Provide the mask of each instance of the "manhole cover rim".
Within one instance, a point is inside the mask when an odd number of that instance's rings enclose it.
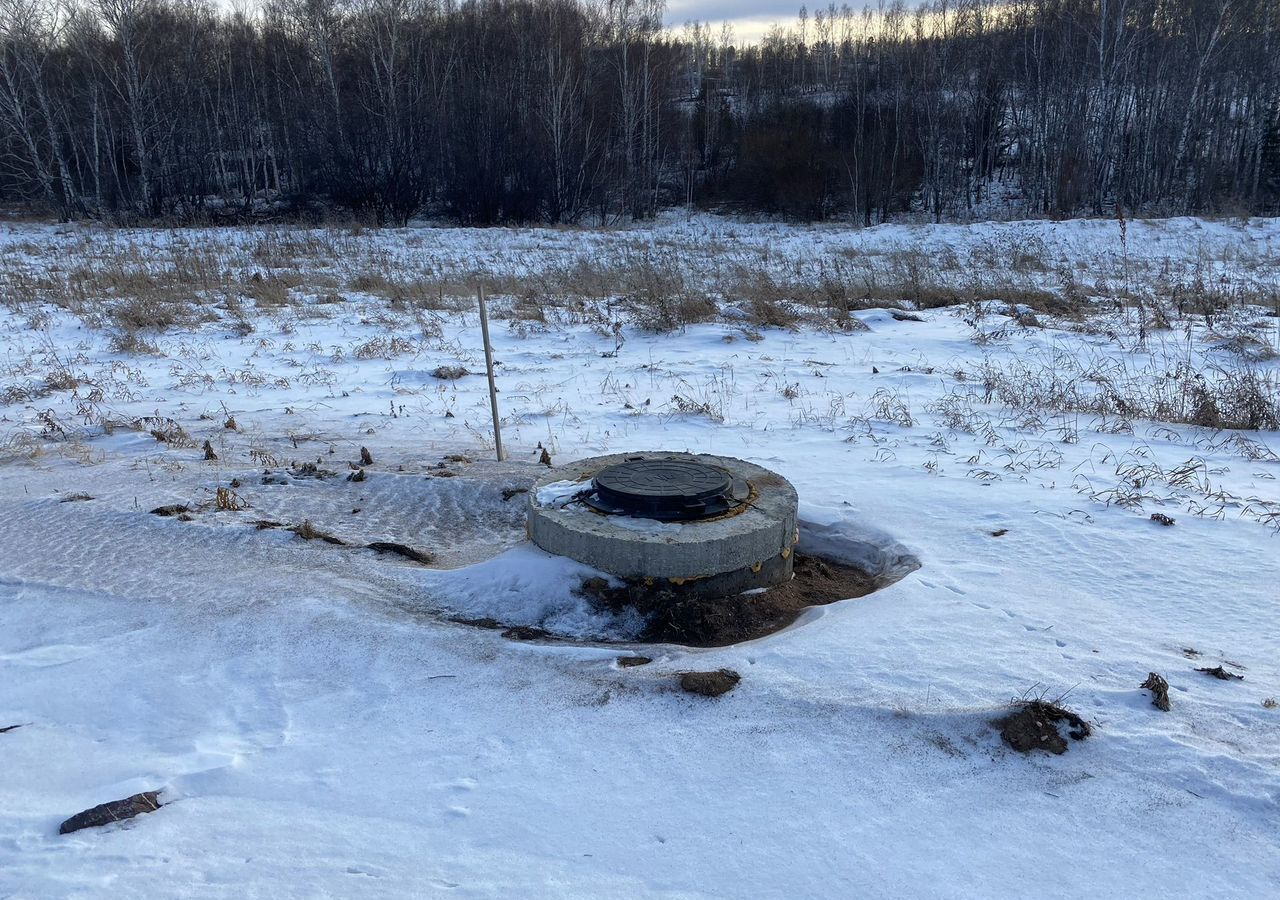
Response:
[[[593,479],[594,487],[609,499],[625,502],[633,499],[637,501],[700,501],[727,494],[732,490],[733,475],[721,467],[695,461],[664,459],[629,460],[609,466],[597,473]]]

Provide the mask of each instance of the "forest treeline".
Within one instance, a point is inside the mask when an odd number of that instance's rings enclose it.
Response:
[[[738,45],[729,29],[697,24],[664,31],[662,0],[269,0],[254,10],[226,10],[203,0],[0,0],[0,201],[35,201],[64,218],[98,217],[118,221],[235,221],[267,216],[319,216],[341,209],[378,223],[403,223],[416,214],[447,215],[462,223],[613,221],[651,216],[665,206],[688,205],[809,220],[838,218],[871,225],[909,210],[943,220],[1000,211],[1031,216],[1205,213],[1280,214],[1280,0],[964,0],[860,10],[829,5],[748,45]]]

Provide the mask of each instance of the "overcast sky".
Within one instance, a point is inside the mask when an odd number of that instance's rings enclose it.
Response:
[[[717,24],[729,20],[734,25],[735,37],[739,42],[757,40],[775,23],[788,24],[793,23],[804,0],[669,0],[664,22],[670,27],[677,29],[689,20],[708,21]],[[811,11],[819,5],[827,5],[821,0],[809,3]]]

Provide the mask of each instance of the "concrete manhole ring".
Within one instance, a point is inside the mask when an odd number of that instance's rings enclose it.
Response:
[[[782,476],[756,465],[730,457],[701,454],[655,452],[620,454],[585,459],[560,467],[538,479],[529,495],[528,533],[532,541],[546,551],[579,561],[624,580],[674,589],[685,595],[722,596],[784,583],[791,578],[794,547],[798,539],[796,490]],[[723,471],[732,487],[721,513],[678,522],[608,511],[610,505],[599,501],[592,479],[600,473],[636,460],[688,471],[696,485],[711,484],[715,478],[699,476],[698,469]]]

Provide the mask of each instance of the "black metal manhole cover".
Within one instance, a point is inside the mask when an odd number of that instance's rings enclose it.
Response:
[[[600,471],[593,480],[595,491],[587,500],[588,504],[602,512],[665,520],[685,520],[703,518],[727,512],[745,500],[749,491],[746,482],[720,467],[686,460],[640,458],[613,465]]]

